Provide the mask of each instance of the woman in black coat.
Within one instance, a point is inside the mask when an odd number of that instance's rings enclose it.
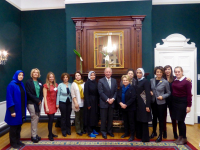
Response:
[[[137,100],[137,109],[136,107],[137,115],[137,121],[138,127],[136,136],[138,137],[136,138],[143,139],[140,141],[145,142],[149,142],[149,135],[148,122],[152,121],[151,110],[151,102],[150,87],[150,83],[144,76],[144,72],[143,68],[138,68],[136,72],[137,78],[136,86]]]
[[[39,69],[35,68],[31,70],[31,74],[29,75],[32,77],[28,80],[27,81],[25,86],[27,94],[27,107],[31,117],[31,139],[34,143],[38,143],[41,139],[42,138],[37,135],[37,127],[40,115],[41,108],[43,96],[43,86],[42,82],[38,79],[40,77],[40,73]]]
[[[88,80],[85,82],[84,87],[84,115],[85,119],[84,120],[84,124],[87,128],[88,136],[94,138],[96,138],[96,135],[99,135],[98,132],[95,131],[95,127],[97,126],[99,120],[98,117],[98,107],[99,99],[98,86],[96,80],[95,82],[96,75],[94,71],[90,71],[88,74]]]
[[[124,126],[125,134],[120,137],[123,138],[129,136],[129,127],[130,129],[131,135],[128,141],[133,141],[134,139],[134,132],[135,128],[134,124],[134,112],[136,108],[135,100],[136,98],[136,92],[134,86],[131,85],[131,80],[128,75],[123,75],[121,79],[122,79],[123,86],[119,89],[117,100],[120,106],[121,106],[124,123]]]

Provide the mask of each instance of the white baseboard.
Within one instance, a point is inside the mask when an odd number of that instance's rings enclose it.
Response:
[[[6,101],[2,101],[4,102],[0,102],[0,128],[6,125],[7,125],[4,121],[6,110]]]

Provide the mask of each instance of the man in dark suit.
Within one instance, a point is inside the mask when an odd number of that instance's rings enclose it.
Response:
[[[116,100],[117,94],[117,83],[115,79],[111,78],[112,73],[112,69],[110,68],[106,68],[104,71],[105,77],[100,79],[99,78],[98,85],[98,89],[100,96],[100,106],[101,124],[101,130],[102,136],[105,140],[107,137],[107,133],[112,137],[114,137],[112,129],[113,125],[112,126],[113,121],[113,117],[114,101]],[[106,121],[107,123],[107,131],[106,128]]]

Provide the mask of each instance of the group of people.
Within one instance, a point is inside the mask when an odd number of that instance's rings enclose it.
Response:
[[[157,136],[156,130],[157,126],[157,118],[159,121],[159,134],[155,142],[161,142],[163,138],[167,138],[166,126],[167,106],[169,109],[172,121],[174,136],[176,144],[185,144],[187,141],[185,120],[186,114],[190,112],[192,100],[191,87],[192,89],[191,80],[183,76],[183,69],[179,66],[174,69],[175,76],[173,76],[173,71],[171,66],[168,65],[164,67],[159,66],[154,69],[155,78],[151,79],[150,82],[145,78],[145,73],[143,68],[137,68],[136,73],[133,69],[129,69],[126,74],[121,77],[120,89],[118,90],[117,82],[116,79],[112,78],[112,68],[105,68],[104,73],[106,77],[100,78],[97,84],[96,78],[96,74],[93,70],[88,73],[88,78],[85,83],[82,79],[82,74],[77,71],[74,75],[74,80],[72,84],[69,81],[70,77],[68,73],[63,73],[61,76],[62,83],[58,85],[53,72],[48,72],[46,79],[46,83],[44,84],[39,80],[40,72],[37,68],[32,69],[30,74],[31,78],[26,82],[25,87],[22,81],[25,73],[21,70],[19,70],[14,74],[13,79],[8,86],[6,98],[7,102],[7,109],[5,118],[5,122],[10,126],[9,137],[10,135],[10,145],[14,148],[19,148],[25,145],[20,140],[21,127],[26,118],[26,106],[31,116],[31,139],[35,144],[41,140],[37,133],[37,126],[40,115],[42,100],[44,100],[44,110],[48,117],[48,137],[51,142],[58,136],[52,133],[52,128],[55,114],[59,107],[61,114],[61,130],[64,137],[71,134],[70,114],[71,115],[72,108],[75,113],[75,129],[77,134],[81,136],[87,132],[89,137],[95,138],[99,134],[96,130],[96,127],[99,121],[99,111],[101,120],[100,131],[104,139],[106,139],[108,135],[114,138],[113,129],[113,114],[115,103],[119,104],[124,124],[124,129],[125,133],[120,137],[123,138],[130,135],[129,141],[133,141],[135,136],[143,142],[149,142],[150,138]],[[148,122],[153,122],[153,131],[149,138]],[[178,121],[179,137],[177,133],[177,123]],[[137,78],[134,78],[135,73]]]

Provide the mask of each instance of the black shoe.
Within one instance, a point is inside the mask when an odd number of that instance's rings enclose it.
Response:
[[[41,140],[41,136],[40,138],[37,134],[36,137],[38,140],[39,142]]]
[[[76,133],[80,136],[82,136],[82,133]]]
[[[16,143],[21,147],[24,147],[26,145],[20,141],[21,142]]]
[[[86,134],[86,132],[84,131],[80,132],[83,134]]]
[[[36,138],[38,137],[31,137],[31,141],[34,143],[38,143],[40,141]]]
[[[174,139],[178,139],[178,137],[177,132],[174,132]]]
[[[10,146],[15,149],[19,149],[21,146],[17,144],[12,145]]]
[[[107,135],[103,134],[102,133],[102,137],[105,139],[107,139]]]
[[[156,135],[158,134],[153,132],[150,137],[150,139],[154,138],[156,136],[158,136]]]
[[[141,140],[141,142],[149,142],[151,140]]]
[[[114,134],[112,133],[108,134],[112,137],[114,137]]]
[[[54,140],[53,136],[49,136],[48,138],[50,141],[54,141]]]
[[[71,135],[71,131],[68,131],[67,134],[70,135]]]
[[[58,135],[56,135],[52,134],[52,137],[58,137]]]
[[[134,136],[131,136],[128,140],[129,142],[134,140]]]
[[[163,138],[166,139],[167,137],[167,132],[165,130],[163,133]]]
[[[162,135],[159,135],[155,142],[161,142],[162,140]]]
[[[130,136],[127,134],[124,134],[120,137],[123,138]]]
[[[65,138],[67,135],[66,133],[62,133],[62,134]]]

